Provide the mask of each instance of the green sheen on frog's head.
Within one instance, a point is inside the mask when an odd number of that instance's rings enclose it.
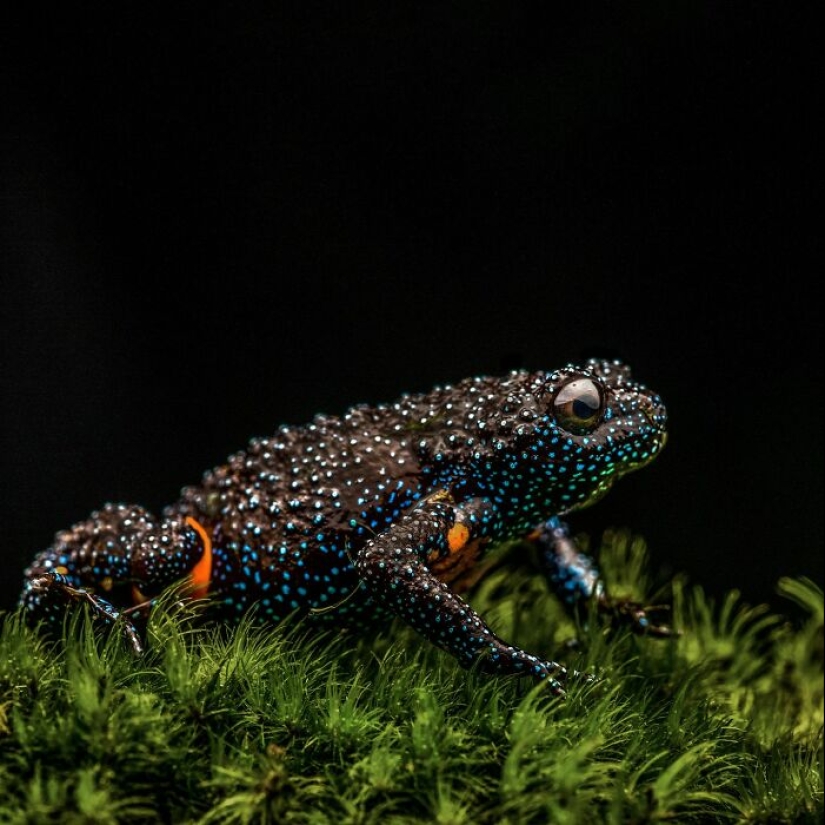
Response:
[[[562,512],[589,506],[603,497],[617,479],[650,463],[664,447],[667,437],[667,412],[659,395],[633,379],[629,367],[623,362],[592,359],[583,368],[571,366],[548,375],[543,389],[545,414],[537,424],[534,438],[543,443],[552,504]]]
[[[619,478],[648,464],[661,451],[666,439],[667,413],[660,397],[632,378],[629,367],[617,360],[590,360],[583,366],[570,365],[550,373],[518,371],[500,379],[475,379],[462,395],[473,400],[463,405],[459,429],[440,429],[436,439],[422,439],[423,458],[452,467],[468,461],[479,479],[484,479],[484,495],[490,495],[502,509],[504,519],[513,526],[586,507],[600,499]]]

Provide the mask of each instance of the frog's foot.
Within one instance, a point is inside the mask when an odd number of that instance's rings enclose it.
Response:
[[[664,622],[665,615],[671,613],[671,607],[667,605],[656,605],[644,606],[637,602],[629,600],[613,599],[605,596],[599,602],[600,611],[611,615],[613,626],[628,627],[637,635],[646,635],[659,638],[681,637],[682,633]]]
[[[529,677],[545,685],[554,696],[564,696],[566,682],[571,678],[592,678],[568,670],[561,664],[532,654],[499,638],[476,611],[454,591],[445,579],[453,580],[462,563],[473,562],[477,540],[486,538],[482,530],[495,518],[495,507],[490,501],[482,498],[467,500],[456,506],[445,498],[432,497],[362,547],[354,562],[364,588],[381,606],[405,621],[427,639],[450,653],[466,668],[477,667],[482,672],[505,677]]]
[[[143,654],[143,647],[138,633],[132,622],[128,619],[107,600],[83,588],[75,586],[67,576],[56,572],[48,572],[33,577],[27,580],[21,602],[27,612],[30,621],[34,622],[42,620],[53,627],[62,621],[68,607],[79,604],[87,604],[93,619],[102,621],[106,624],[117,626],[123,634],[127,643],[136,655]]]
[[[503,641],[488,632],[485,646],[471,655],[459,658],[460,663],[469,669],[476,663],[482,672],[494,675],[515,676],[527,676],[546,685],[551,694],[563,698],[566,694],[566,685],[570,679],[585,678],[588,682],[594,678],[587,674],[582,674],[576,671],[570,671],[561,664],[554,661],[541,659]]]

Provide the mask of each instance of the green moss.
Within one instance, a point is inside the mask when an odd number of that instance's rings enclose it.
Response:
[[[539,579],[517,563],[525,547],[513,545],[471,598],[500,634],[532,650],[604,677],[595,684],[571,684],[567,700],[554,699],[540,686],[470,673],[399,625],[368,637],[314,632],[299,622],[265,629],[250,619],[234,629],[202,625],[170,601],[152,618],[147,655],[137,661],[116,634],[98,635],[82,613],[71,618],[61,639],[49,642],[26,628],[16,613],[4,616],[0,636],[0,822],[382,823],[679,822],[821,822],[823,817],[823,592],[809,580],[781,580],[779,589],[797,618],[793,621],[729,594],[719,605],[677,578],[666,593],[652,594],[643,542],[619,531],[606,536],[600,557],[611,592],[672,601],[681,638],[664,642],[607,630],[595,615],[577,629]],[[576,634],[583,644],[572,652],[564,643]]]

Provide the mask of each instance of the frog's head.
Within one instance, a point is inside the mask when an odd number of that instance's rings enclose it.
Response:
[[[541,514],[564,513],[589,506],[600,499],[618,478],[644,466],[654,459],[665,444],[667,415],[660,397],[632,378],[629,367],[618,361],[590,359],[583,368],[571,365],[551,373],[515,373],[504,381],[507,399],[498,416],[498,435],[489,443],[502,459],[507,487],[519,488],[522,508],[530,498],[528,509]]]

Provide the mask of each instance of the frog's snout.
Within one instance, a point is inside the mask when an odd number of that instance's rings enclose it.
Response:
[[[648,424],[652,430],[648,436],[651,445],[650,454],[651,458],[665,447],[668,439],[667,425],[668,421],[667,411],[660,397],[655,394],[643,396],[641,410]]]
[[[667,425],[667,411],[660,396],[656,395],[646,396],[642,406],[642,411],[649,422],[654,426],[664,435],[666,435]]]

